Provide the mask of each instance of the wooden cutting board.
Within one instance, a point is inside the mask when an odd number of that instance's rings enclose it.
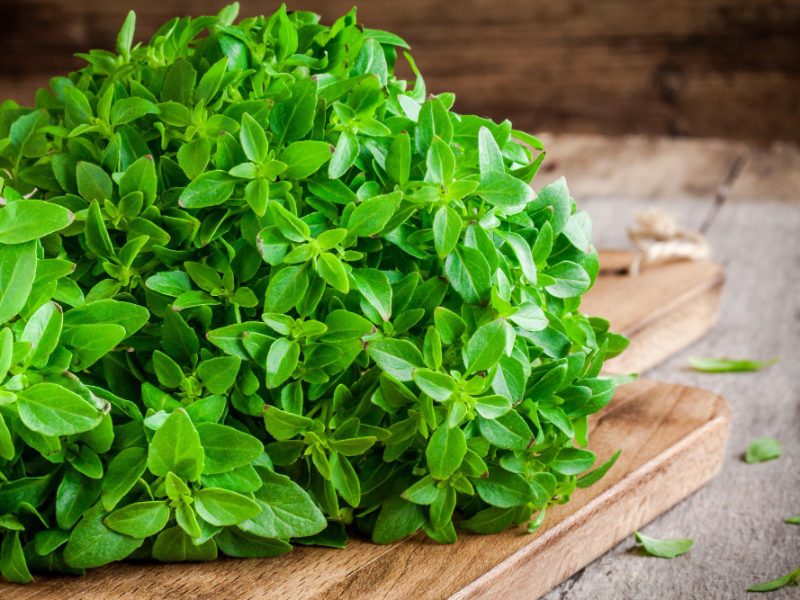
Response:
[[[636,277],[623,272],[634,255],[628,251],[600,250],[601,273],[594,286],[583,300],[581,310],[586,314],[604,317],[610,321],[612,329],[629,337],[632,343],[623,354],[607,362],[604,367],[605,372],[614,374],[643,372],[662,362],[677,352],[689,346],[709,331],[717,319],[724,276],[722,265],[706,260],[676,262],[646,267]]]
[[[619,448],[622,456],[604,478],[589,489],[577,490],[568,504],[551,508],[543,526],[535,535],[518,528],[497,535],[483,536],[463,534],[455,545],[440,546],[416,537],[385,547],[353,539],[345,550],[299,547],[286,556],[269,559],[223,559],[209,563],[155,565],[149,564],[118,564],[91,571],[84,578],[42,578],[28,587],[0,584],[0,597],[31,600],[48,598],[119,599],[207,598],[300,600],[308,598],[373,599],[503,598],[528,600],[538,597],[592,561],[627,536],[705,484],[720,470],[731,417],[724,399],[709,392],[682,386],[641,380],[621,388],[612,402],[591,423],[590,446],[603,462]]]
[[[591,420],[590,448],[598,454],[598,465],[621,448],[620,458],[603,480],[588,489],[576,491],[568,504],[551,509],[541,530],[529,535],[521,527],[492,537],[462,534],[456,546],[440,546],[416,537],[394,545],[380,546],[353,539],[345,550],[299,547],[287,556],[261,560],[223,559],[212,563],[159,565],[122,563],[95,570],[82,578],[38,578],[34,585],[23,587],[0,583],[0,597],[26,599],[62,597],[96,599],[224,598],[228,599],[375,598],[536,598],[576,572],[618,542],[708,482],[720,468],[730,422],[728,407],[722,397],[697,389],[642,380],[621,388],[609,406]],[[715,322],[723,276],[721,266],[705,261],[677,263],[646,269],[636,277],[619,274],[619,267],[629,263],[629,252],[601,252],[602,274],[581,307],[585,313],[609,318],[613,329],[631,337],[631,346],[622,356],[609,362],[609,372],[642,372],[702,336]]]

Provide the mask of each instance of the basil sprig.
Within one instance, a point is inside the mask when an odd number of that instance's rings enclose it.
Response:
[[[546,509],[600,478],[615,460],[580,478],[596,461],[587,444],[587,419],[612,399],[615,381],[600,375],[602,364],[628,344],[602,319],[582,315],[579,301],[599,272],[587,214],[577,209],[562,179],[536,192],[529,186],[544,156],[540,142],[509,124],[454,112],[453,94],[429,95],[403,40],[387,32],[362,28],[351,11],[328,28],[312,12],[286,12],[238,21],[235,3],[214,16],[172,19],[146,43],[133,43],[135,15],[127,17],[114,52],[96,50],[80,55],[88,64],[38,92],[32,109],[8,101],[0,106],[0,164],[5,177],[0,215],[0,569],[7,581],[30,582],[32,571],[73,573],[129,557],[174,561],[278,555],[291,550],[290,541],[342,547],[348,526],[386,544],[421,530],[439,543],[456,540],[455,524],[483,534],[530,521],[531,531],[541,524]],[[403,56],[417,76],[412,83],[397,78],[393,67]]]

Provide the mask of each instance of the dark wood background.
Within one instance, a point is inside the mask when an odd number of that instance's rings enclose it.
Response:
[[[431,91],[456,91],[458,110],[500,118],[510,117],[517,126],[535,132],[649,133],[682,136],[716,136],[755,140],[800,140],[800,0],[362,0],[359,16],[370,27],[389,29],[408,39]],[[71,53],[94,47],[112,48],[116,32],[129,7],[138,12],[137,40],[150,35],[160,23],[173,15],[215,13],[224,3],[210,0],[0,0],[0,96],[30,103],[35,87],[81,63]],[[327,22],[346,11],[356,0],[289,2],[289,6],[321,12]],[[242,15],[273,11],[279,2],[242,0]]]

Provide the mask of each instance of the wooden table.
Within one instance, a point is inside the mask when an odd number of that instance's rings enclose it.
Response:
[[[689,228],[704,228],[715,258],[727,268],[719,322],[708,336],[647,374],[650,378],[703,387],[725,396],[733,410],[734,420],[723,470],[714,481],[644,529],[649,536],[669,538],[690,537],[697,543],[690,553],[671,561],[644,557],[632,551],[634,542],[630,538],[546,595],[546,600],[614,598],[741,598],[750,584],[778,577],[800,566],[800,531],[782,520],[800,512],[800,241],[800,151],[786,144],[761,149],[734,142],[581,136],[543,136],[550,154],[544,180],[565,174],[575,199],[593,216],[595,243],[602,247],[626,247],[625,230],[638,211],[654,206],[668,211]],[[762,372],[718,375],[696,373],[687,369],[688,356],[763,358],[779,357],[779,363]],[[760,465],[746,465],[741,457],[749,442],[757,436],[775,436],[783,442],[783,457]],[[797,588],[785,588],[769,598],[797,598]]]

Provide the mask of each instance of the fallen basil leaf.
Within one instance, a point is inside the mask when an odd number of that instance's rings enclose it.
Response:
[[[747,589],[748,592],[762,592],[773,591],[784,587],[788,585],[798,585],[798,581],[800,580],[800,568],[799,568],[783,576],[770,581],[756,584]]]
[[[721,359],[690,357],[688,362],[693,370],[709,373],[742,372],[749,372],[761,370],[776,363],[778,359],[777,358],[765,361],[761,361],[745,359]]]
[[[779,458],[782,453],[782,449],[780,441],[774,438],[764,437],[753,439],[745,454],[745,462],[749,464],[760,463]]]
[[[694,544],[693,540],[689,539],[661,540],[649,537],[639,532],[635,532],[635,538],[642,546],[645,551],[650,555],[655,557],[671,559],[686,553],[692,548]]]

